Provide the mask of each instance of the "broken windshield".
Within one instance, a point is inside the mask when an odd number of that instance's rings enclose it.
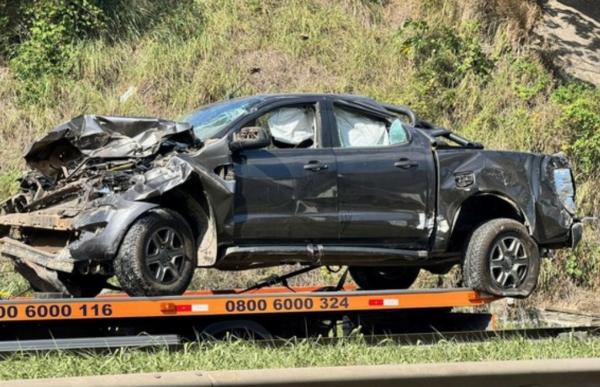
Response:
[[[204,141],[216,136],[228,125],[241,116],[248,113],[254,106],[263,99],[254,97],[256,98],[250,98],[236,99],[205,106],[198,110],[184,117],[182,121],[186,122],[192,125],[195,136]]]

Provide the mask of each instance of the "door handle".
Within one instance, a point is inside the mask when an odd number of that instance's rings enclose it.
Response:
[[[306,170],[313,171],[317,172],[328,168],[328,165],[317,160],[312,160],[305,164],[303,168]]]
[[[397,161],[394,164],[395,167],[405,169],[413,168],[418,166],[418,163],[407,158],[402,158]]]

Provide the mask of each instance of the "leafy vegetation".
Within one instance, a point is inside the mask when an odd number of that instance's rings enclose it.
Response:
[[[528,341],[524,339],[498,340],[480,343],[458,343],[442,341],[434,345],[401,346],[384,340],[380,345],[367,345],[360,337],[330,345],[320,344],[316,341],[291,342],[281,347],[263,346],[250,342],[232,340],[223,342],[194,344],[186,346],[183,350],[174,352],[167,349],[147,350],[120,350],[110,355],[93,353],[61,352],[57,351],[37,354],[17,354],[6,357],[0,364],[0,379],[20,379],[71,376],[192,370],[248,369],[267,368],[366,365],[503,360],[518,360],[596,357],[600,356],[600,340],[571,338],[539,341]]]
[[[443,125],[492,148],[567,153],[574,163],[578,185],[578,202],[582,214],[597,214],[600,194],[596,188],[600,180],[596,168],[600,159],[600,91],[594,87],[557,78],[528,44],[539,10],[534,1],[504,0],[462,2],[457,0],[387,1],[349,0],[343,2],[312,0],[269,1],[199,0],[169,1],[81,0],[0,1],[0,155],[0,198],[14,192],[16,172],[24,168],[21,154],[31,140],[62,121],[83,113],[163,116],[173,118],[214,100],[256,93],[302,91],[354,93],[413,107],[423,118]],[[573,253],[560,253],[545,270],[543,287],[549,296],[559,296],[552,290],[564,282],[594,290],[600,285],[600,246],[595,228],[587,230],[585,243]]]

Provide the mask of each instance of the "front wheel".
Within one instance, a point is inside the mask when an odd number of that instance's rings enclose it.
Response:
[[[540,258],[539,249],[536,243],[531,237],[524,225],[514,220],[501,218],[489,221],[481,225],[473,232],[464,255],[463,270],[463,281],[468,287],[494,295],[500,296],[524,298],[530,295],[536,287],[540,268]]]
[[[192,232],[187,222],[176,212],[166,209],[158,209],[150,211],[135,222],[125,236],[114,262],[114,268],[115,274],[122,288],[131,296],[154,296],[183,294],[190,282],[197,264],[197,257]]]
[[[354,280],[361,289],[370,290],[399,289],[407,289],[414,283],[419,273],[420,269],[416,267],[350,267],[349,272]]]

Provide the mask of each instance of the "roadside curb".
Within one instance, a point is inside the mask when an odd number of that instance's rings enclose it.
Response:
[[[402,365],[365,366],[284,369],[266,369],[235,371],[202,371],[114,375],[83,377],[21,380],[0,382],[0,387],[28,387],[32,386],[57,387],[83,386],[90,387],[136,387],[175,386],[179,387],[226,386],[342,386],[346,387],[359,386],[400,386],[404,387],[429,386],[493,387],[532,386],[574,386],[583,387],[600,386],[600,358],[580,359],[482,362]]]

